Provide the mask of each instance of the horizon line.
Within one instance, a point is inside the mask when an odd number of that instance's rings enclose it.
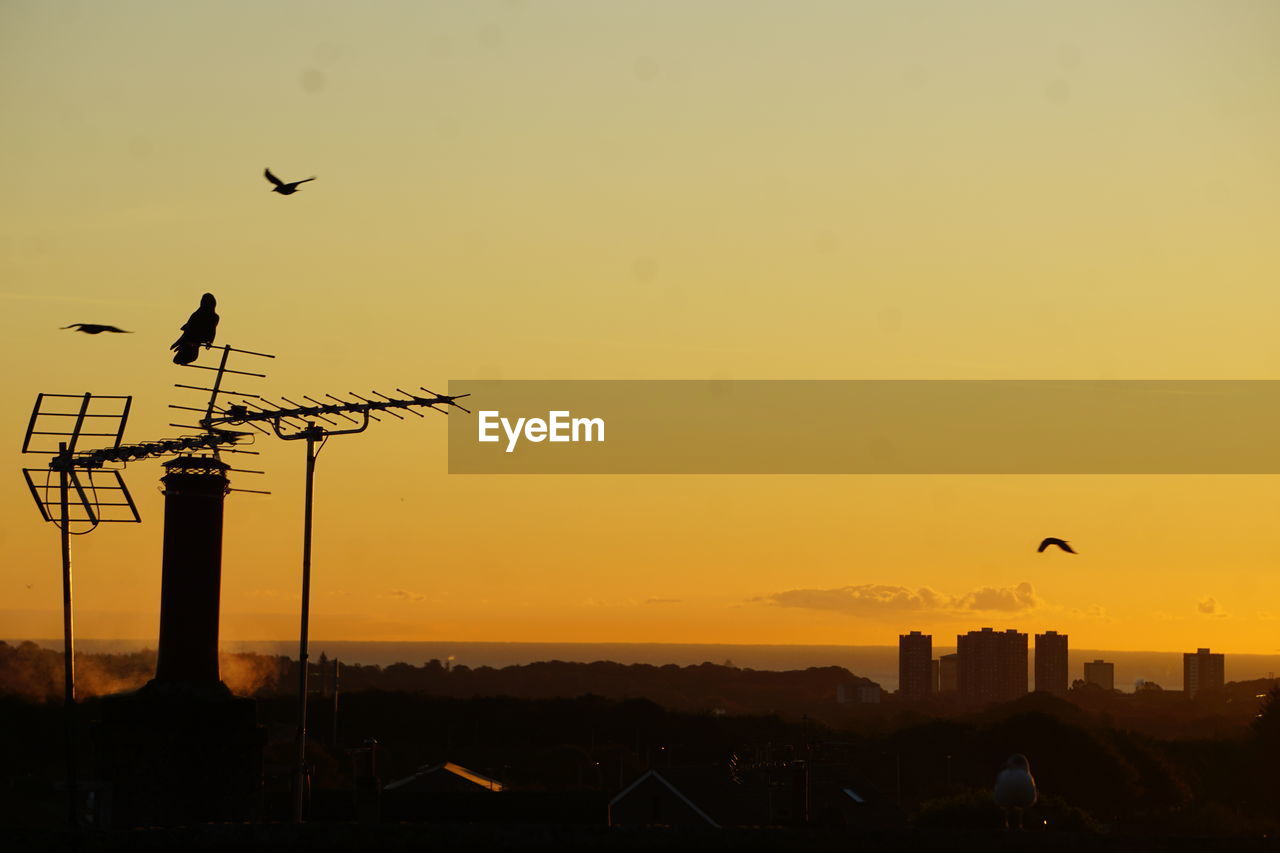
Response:
[[[879,649],[898,650],[898,644],[792,643],[692,642],[658,641],[605,641],[497,640],[411,639],[379,639],[375,640],[325,638],[309,640],[309,645],[320,643],[359,643],[389,645],[416,643],[491,645],[621,646],[714,647],[773,648],[824,648]],[[1068,652],[1094,651],[1101,652],[1120,652],[1128,654],[1195,654],[1195,651],[1160,649],[1132,649],[1069,645]],[[141,650],[155,650],[159,639],[83,637],[77,637],[75,642],[138,643]],[[291,643],[296,645],[297,638],[277,639],[256,638],[252,639],[219,639],[219,646],[235,643]],[[15,643],[27,642],[56,644],[61,647],[62,638],[16,638],[0,637],[0,642]],[[1238,652],[1228,650],[1214,653],[1255,657],[1280,657],[1280,648],[1272,652]],[[953,648],[953,645],[939,645],[938,648]]]

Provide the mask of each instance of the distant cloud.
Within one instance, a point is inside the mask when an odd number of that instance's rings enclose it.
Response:
[[[1013,587],[998,588],[984,587],[970,593],[963,599],[964,605],[962,609],[1016,612],[1033,609],[1039,604],[1031,584],[1027,582],[1023,582]]]
[[[644,604],[649,605],[660,605],[680,603],[681,599],[671,598],[649,598],[644,601]]]
[[[965,612],[969,611],[1020,612],[1036,608],[1041,604],[1030,583],[1024,582],[1012,587],[983,587],[958,596],[941,593],[925,586],[915,589],[896,585],[866,584],[830,589],[800,589],[775,593],[762,599],[779,606],[831,611],[860,615],[931,611]]]
[[[1203,599],[1197,603],[1197,610],[1200,614],[1220,618],[1224,618],[1229,615],[1222,610],[1220,605],[1214,597],[1210,596]]]
[[[832,589],[799,589],[776,593],[765,599],[781,606],[855,613],[899,611],[914,611],[938,609],[940,596],[926,586],[914,591],[906,587],[891,585],[865,584]]]

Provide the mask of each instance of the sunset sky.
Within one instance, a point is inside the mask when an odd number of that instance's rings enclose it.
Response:
[[[17,453],[36,392],[135,394],[127,441],[173,435],[167,404],[199,402],[172,384],[205,378],[170,364],[169,345],[205,290],[218,295],[219,342],[279,355],[253,390],[290,396],[492,379],[1280,379],[1280,4],[1235,2],[618,2],[5,2],[0,15],[0,332],[8,473],[0,479],[0,638],[59,637],[58,532],[40,520],[18,470],[47,460]],[[946,635],[983,626],[1068,632],[1077,647],[1275,653],[1280,647],[1280,478],[1273,476],[448,476],[444,417],[377,424],[365,435],[333,439],[319,458],[312,637],[333,639],[888,644],[910,628]],[[303,448],[267,439],[232,485],[273,492],[228,499],[222,602],[225,639],[286,639],[297,632]],[[104,527],[73,542],[79,631],[83,637],[154,639],[158,624],[162,503],[154,460],[126,470],[145,523]],[[71,322],[113,323],[135,334],[91,337],[58,329]],[[288,180],[319,176],[290,198],[270,193],[263,166]],[[1080,555],[1034,552],[1042,536],[1069,538]]]

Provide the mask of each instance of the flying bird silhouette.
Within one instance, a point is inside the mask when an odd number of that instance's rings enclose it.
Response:
[[[117,333],[133,333],[111,325],[76,323],[65,327],[60,327],[63,329],[73,329],[76,331],[91,335],[96,335],[104,332]]]
[[[200,307],[191,314],[186,324],[182,326],[182,334],[170,347],[175,352],[173,360],[175,364],[185,365],[193,362],[197,358],[200,345],[207,347],[212,345],[220,316],[215,312],[216,302],[215,297],[208,292],[202,295]]]
[[[1043,552],[1050,546],[1056,546],[1067,553],[1076,554],[1067,541],[1062,539],[1049,537],[1042,540],[1037,550],[1038,553]]]
[[[272,191],[284,195],[289,195],[297,192],[300,184],[315,180],[315,177],[305,179],[293,182],[285,182],[273,175],[269,168],[265,168],[264,173],[267,180],[271,182],[274,186]]]

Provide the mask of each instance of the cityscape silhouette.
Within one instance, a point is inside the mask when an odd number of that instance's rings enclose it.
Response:
[[[0,10],[4,55],[0,310],[9,447],[22,456],[0,497],[0,834],[6,850],[177,849],[831,850],[1270,851],[1280,845],[1280,578],[1271,549],[1280,479],[1275,212],[1280,10],[1264,4],[783,3],[776,0],[666,4],[538,2],[326,4],[16,4]]]

